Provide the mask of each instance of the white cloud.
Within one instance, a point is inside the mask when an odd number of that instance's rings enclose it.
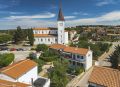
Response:
[[[1,18],[0,23],[0,29],[5,28],[3,29],[7,28],[5,29],[16,28],[18,26],[20,26],[24,28],[33,27],[54,27],[52,26],[56,27],[57,26],[56,19],[55,21],[45,20],[41,20],[43,19],[38,20],[32,19],[33,18],[45,18],[45,15],[44,17],[42,16],[31,16],[33,17],[31,19],[29,16],[27,20],[25,17],[20,17],[19,19],[19,16],[16,20],[12,20],[15,18],[9,19],[4,19],[2,20]],[[120,24],[120,11],[114,11],[107,13],[97,17],[80,19],[66,20],[66,26],[70,26],[83,25],[93,25],[100,24],[107,25],[105,24],[109,25],[107,24],[111,25],[115,25]],[[48,17],[47,15],[46,17],[48,18]],[[52,16],[49,16],[49,18],[50,17]]]
[[[72,19],[76,18],[76,16],[65,16],[65,19]]]
[[[93,24],[91,25],[98,24],[104,24],[102,25],[107,24],[115,24],[115,25],[120,23],[120,11],[112,11],[114,12],[110,12],[105,14],[98,17],[92,18],[78,19],[70,21],[67,21],[67,24],[70,25],[90,25]]]
[[[82,12],[73,12],[74,15],[90,15],[88,13]]]
[[[4,18],[7,19],[11,19],[9,20],[18,19],[28,19],[41,18],[39,19],[46,18],[52,18],[56,16],[57,15],[49,12],[46,13],[34,15],[33,15],[29,16],[31,15],[25,16],[11,16]]]
[[[103,0],[99,1],[97,4],[96,2],[96,6],[102,6],[111,4],[115,4],[119,2],[119,0]]]
[[[16,14],[23,14],[23,12],[8,12],[13,15]]]

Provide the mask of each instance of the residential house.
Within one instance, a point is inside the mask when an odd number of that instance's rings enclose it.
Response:
[[[33,85],[35,86],[33,87],[39,87],[35,85],[34,85],[34,81],[36,84],[36,81],[40,79],[44,79],[45,81],[44,85],[42,82],[40,82],[39,81],[39,86],[40,84],[41,83],[43,86],[41,87],[49,87],[50,83],[50,80],[49,79],[45,79],[39,76],[38,75],[38,68],[37,64],[33,61],[28,59],[24,60],[23,60],[16,63],[14,63],[8,66],[1,69],[0,70],[0,78],[3,80],[9,81],[15,83],[19,82],[24,84],[28,84],[32,86]]]
[[[92,68],[92,52],[89,47],[89,49],[82,48],[72,47],[71,47],[63,45],[57,44],[53,44],[55,45],[51,45],[50,48],[51,49],[57,50],[60,51],[61,54],[65,59],[69,60],[71,66],[80,66],[84,68],[86,70],[88,70],[91,66]]]
[[[120,71],[116,69],[109,68],[105,67],[101,67],[95,66],[93,69],[93,70],[88,81],[89,87],[120,87]]]

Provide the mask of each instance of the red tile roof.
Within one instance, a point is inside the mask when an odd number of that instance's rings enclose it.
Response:
[[[66,48],[66,46],[61,44],[54,44],[50,46],[50,48],[55,49],[57,50]]]
[[[8,66],[4,68],[0,69],[0,73],[4,74],[13,78],[16,79],[18,78],[29,71],[30,70],[36,66],[38,65],[33,61],[28,59],[24,60],[23,60],[14,64]]]
[[[71,47],[59,44],[54,44],[50,46],[50,48],[60,50],[58,49],[63,49],[64,52],[74,53],[77,54],[86,55],[89,50],[84,48]]]
[[[58,35],[53,34],[55,35],[45,34],[34,34],[34,37],[56,37]]]
[[[18,82],[12,82],[0,79],[0,87],[29,87],[31,85],[27,84]]]
[[[57,30],[57,28],[33,28],[33,30]]]
[[[103,67],[99,67],[95,66],[89,79],[89,82],[92,83],[100,85],[107,87],[120,87],[120,71],[116,69],[114,69]]]
[[[71,47],[67,47],[63,50],[66,52],[78,54],[85,55],[87,54],[89,50],[84,48]]]

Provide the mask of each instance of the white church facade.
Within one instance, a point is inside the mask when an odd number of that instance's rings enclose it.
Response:
[[[68,33],[69,32],[65,31],[65,21],[64,17],[62,13],[62,9],[60,8],[58,16],[58,21],[57,22],[58,26],[57,24],[58,28],[59,29],[55,28],[33,28],[34,38],[34,45],[41,44],[49,44],[47,45],[52,44],[68,44]]]

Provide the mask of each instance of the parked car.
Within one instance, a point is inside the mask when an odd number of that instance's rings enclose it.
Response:
[[[1,46],[0,51],[8,51],[10,49],[7,47],[2,47]]]
[[[22,48],[19,48],[15,50],[19,51],[24,51],[24,49]]]
[[[10,51],[16,51],[16,48],[11,48]]]

